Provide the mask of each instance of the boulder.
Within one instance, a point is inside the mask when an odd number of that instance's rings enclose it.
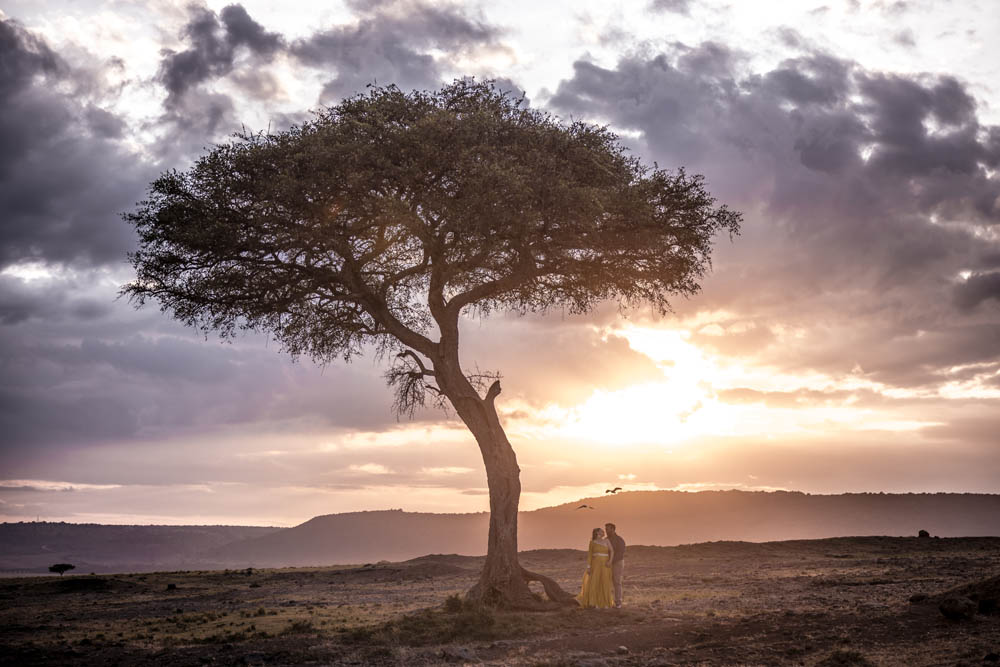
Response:
[[[977,581],[958,587],[934,597],[933,599],[941,603],[950,598],[965,598],[975,603],[977,608],[975,612],[985,615],[997,614],[1000,610],[1000,575]]]
[[[967,597],[961,596],[945,598],[939,605],[939,609],[944,616],[951,620],[965,620],[972,619],[978,611],[978,604]]]

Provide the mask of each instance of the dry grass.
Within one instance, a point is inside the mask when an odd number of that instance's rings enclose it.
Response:
[[[0,662],[7,664],[147,664],[180,665],[230,661],[235,654],[253,664],[294,664],[318,661],[327,664],[433,664],[450,659],[439,652],[449,645],[470,646],[480,659],[497,664],[570,664],[596,656],[610,664],[827,664],[950,664],[966,660],[978,665],[986,654],[1000,650],[1000,617],[979,617],[971,624],[947,623],[932,606],[907,603],[913,593],[934,593],[1000,572],[1000,539],[919,541],[874,538],[788,543],[763,550],[757,545],[709,544],[675,548],[633,548],[627,562],[627,608],[620,611],[569,609],[538,613],[510,612],[469,607],[459,597],[474,581],[476,561],[441,557],[368,569],[337,567],[218,572],[169,572],[106,576],[47,577],[0,580]],[[583,555],[561,551],[526,553],[525,566],[551,575],[569,590],[578,587]],[[629,647],[629,654],[613,653],[619,644]]]

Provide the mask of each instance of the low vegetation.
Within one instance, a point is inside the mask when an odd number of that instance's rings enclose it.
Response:
[[[176,572],[91,576],[0,579],[0,664],[34,665],[247,664],[429,664],[482,661],[515,665],[572,665],[586,663],[640,667],[653,664],[859,665],[979,664],[1000,649],[991,638],[1000,637],[1000,617],[988,603],[1000,585],[987,576],[1000,570],[1000,538],[921,540],[902,538],[846,538],[766,544],[714,543],[668,548],[634,547],[628,557],[626,608],[619,610],[565,608],[547,612],[515,612],[472,604],[462,595],[476,576],[477,560],[442,556],[362,567]],[[565,589],[578,587],[584,555],[568,551],[524,552],[523,562],[556,573]],[[942,600],[954,596],[976,598],[983,611],[970,620],[947,620],[938,609]]]

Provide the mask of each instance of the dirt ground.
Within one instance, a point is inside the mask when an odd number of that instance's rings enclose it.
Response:
[[[471,586],[482,560],[457,556],[429,556],[402,563],[250,571],[186,572],[0,579],[0,665],[399,665],[470,664],[575,666],[728,665],[797,665],[830,667],[856,665],[1000,665],[1000,615],[976,615],[971,620],[949,621],[938,611],[938,599],[910,602],[914,595],[931,595],[1000,574],[1000,538],[929,539],[872,537],[753,544],[722,542],[675,547],[630,547],[626,563],[626,607],[621,610],[566,609],[544,612],[507,612],[466,608],[456,596]],[[586,557],[577,550],[524,552],[521,560],[528,569],[549,574],[569,590],[578,589]]]

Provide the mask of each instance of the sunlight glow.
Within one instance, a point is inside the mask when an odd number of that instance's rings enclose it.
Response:
[[[886,408],[863,407],[852,392],[869,391],[889,396],[888,388],[856,375],[836,378],[817,373],[791,375],[778,373],[771,368],[748,366],[724,357],[710,355],[692,343],[689,331],[630,326],[605,333],[624,337],[634,350],[652,359],[663,373],[664,380],[636,384],[615,391],[597,389],[583,402],[572,407],[552,403],[540,409],[514,403],[508,405],[511,432],[524,437],[586,442],[598,447],[612,447],[656,445],[672,448],[705,437],[759,437],[824,435],[839,431],[913,431],[940,423],[936,421],[904,418]],[[747,324],[724,327],[710,322],[698,326],[702,335],[720,335],[744,331]],[[789,329],[780,335],[796,337],[797,332]],[[950,392],[963,395],[958,385]]]
[[[48,280],[53,278],[56,274],[52,269],[43,263],[39,262],[23,262],[5,267],[0,273],[0,275],[9,276],[13,277],[25,282],[30,282],[38,280]]]

